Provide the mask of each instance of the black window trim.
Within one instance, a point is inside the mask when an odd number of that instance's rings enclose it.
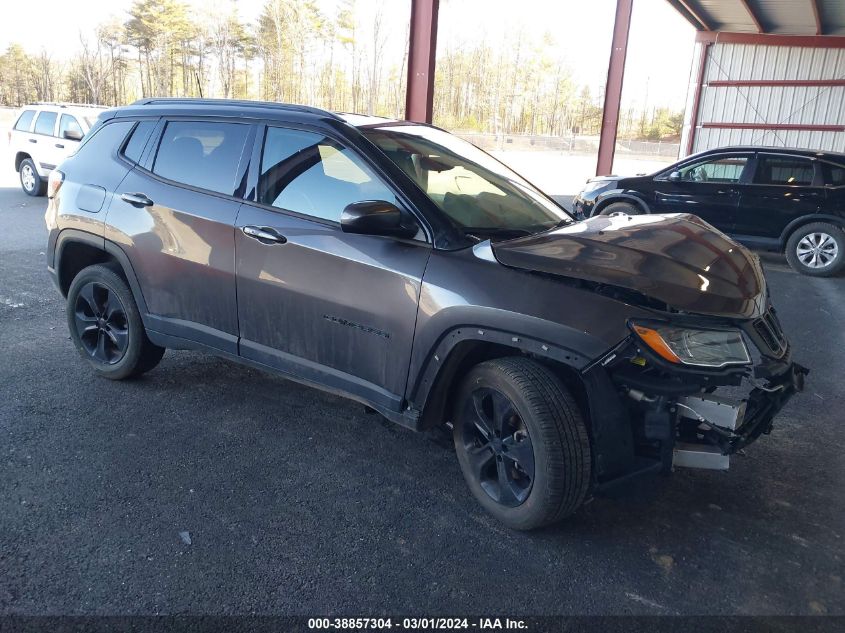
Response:
[[[810,188],[815,188],[824,187],[824,178],[819,164],[817,158],[784,152],[760,150],[757,153],[753,174],[748,185],[760,187],[784,187],[795,188],[799,187]],[[813,168],[813,181],[809,184],[791,184],[769,183],[762,183],[754,182],[763,159],[768,156],[798,160],[809,161]]]
[[[398,240],[433,246],[433,233],[429,225],[402,191],[380,167],[355,148],[353,144],[328,129],[297,122],[265,119],[260,121],[256,129],[255,142],[251,159],[248,192],[243,199],[243,203],[284,215],[317,223],[334,229],[341,230],[339,222],[307,214],[262,203],[257,200],[257,188],[267,127],[275,127],[308,132],[320,135],[335,141],[343,148],[350,151],[370,169],[393,194],[399,203],[399,207],[402,211],[410,214],[424,233],[424,241],[413,238]]]
[[[31,133],[34,134],[56,138],[60,117],[58,116],[62,113],[44,109],[37,112],[37,116],[34,118]],[[48,134],[36,131],[38,121],[43,114],[52,114],[56,116],[53,125],[53,129],[52,133]]]
[[[162,183],[204,194],[210,195],[237,202],[245,202],[243,196],[236,195],[243,184],[245,175],[249,170],[251,144],[254,144],[255,132],[257,127],[255,119],[241,118],[235,119],[231,117],[186,115],[182,116],[165,115],[160,117],[158,122],[148,140],[139,162],[131,164],[146,175]],[[198,122],[216,122],[243,125],[249,126],[237,168],[235,183],[236,188],[233,194],[210,190],[164,177],[152,171],[165,128],[168,122],[175,121]]]

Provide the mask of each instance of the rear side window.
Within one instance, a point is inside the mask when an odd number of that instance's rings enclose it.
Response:
[[[779,185],[812,185],[814,178],[814,165],[812,161],[801,158],[766,156],[761,154],[754,182],[758,184]]]
[[[76,118],[70,115],[62,114],[60,120],[58,137],[63,139],[66,132],[76,132],[81,140],[83,135],[83,131]]]
[[[49,135],[53,135],[57,117],[57,113],[53,112],[42,111],[39,115],[36,121],[34,132],[38,134]]]
[[[15,130],[24,131],[29,131],[36,111],[30,110],[25,110],[21,114],[14,127]]]
[[[230,195],[234,193],[237,169],[249,130],[249,125],[232,123],[176,121],[167,124],[163,133],[152,171],[158,175],[184,184]]]
[[[397,204],[395,197],[392,193],[357,156],[331,139],[315,133],[275,127],[268,127],[263,150],[258,187],[258,201],[264,204],[326,220],[338,222],[342,211],[348,204],[365,200],[384,200]]]
[[[845,167],[827,163],[823,163],[824,174],[825,178],[825,184],[827,185],[836,187],[845,185]]]
[[[131,134],[130,138],[124,149],[123,154],[126,158],[137,164],[140,160],[141,156],[148,139],[156,124],[156,121],[146,120],[138,123]]]

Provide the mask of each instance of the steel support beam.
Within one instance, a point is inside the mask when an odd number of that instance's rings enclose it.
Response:
[[[694,94],[690,119],[690,127],[687,139],[686,155],[692,154],[696,140],[701,99],[707,66],[709,51],[711,44],[706,42],[702,42],[697,45],[700,47],[699,54],[699,64],[696,77],[696,85]]]
[[[752,20],[758,33],[765,33],[766,31],[761,22],[753,7],[750,5],[749,0],[741,0],[741,3],[744,7],[749,16]]]
[[[820,36],[824,34],[824,28],[822,22],[820,13],[819,0],[810,0],[810,2],[813,13],[816,26],[816,35]]]
[[[611,174],[617,136],[617,131],[625,64],[632,11],[633,0],[617,0],[615,19],[603,110],[603,115],[598,154],[596,175],[607,175]]]
[[[833,48],[840,49],[845,47],[845,36],[839,36],[823,35],[819,36],[811,35],[786,35],[728,32],[698,31],[696,35],[696,41],[725,44],[745,44],[775,46]]]
[[[411,10],[405,118],[411,121],[432,123],[437,26],[439,7],[439,0],[412,0]]]

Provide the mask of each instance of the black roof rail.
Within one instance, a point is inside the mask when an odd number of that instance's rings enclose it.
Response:
[[[329,117],[338,120],[343,120],[336,113],[310,106],[267,101],[203,98],[165,97],[152,97],[137,100],[131,104],[132,106],[143,105],[193,104],[200,105],[205,104],[210,105],[233,106],[239,106],[271,108],[311,113]]]

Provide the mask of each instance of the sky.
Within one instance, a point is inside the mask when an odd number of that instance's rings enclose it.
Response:
[[[438,49],[460,39],[484,37],[491,42],[520,27],[528,38],[542,38],[547,31],[552,37],[552,54],[568,62],[577,83],[590,85],[596,95],[606,79],[616,0],[441,0]],[[631,27],[622,108],[665,106],[678,110],[684,106],[694,43],[694,29],[664,0],[635,0]],[[78,49],[80,33],[90,33],[94,24],[113,14],[123,17],[132,0],[38,0],[38,15],[50,18],[34,20],[28,3],[8,2],[4,8],[4,18],[0,23],[0,51],[13,42],[19,42],[32,54],[44,49],[58,60]],[[378,6],[382,7],[386,23],[392,32],[388,46],[389,54],[401,56],[411,0],[357,0],[363,21]],[[264,0],[236,0],[242,18],[252,22],[260,13]],[[336,0],[317,0],[318,7],[333,15]],[[212,10],[216,0],[190,0],[205,10]]]

